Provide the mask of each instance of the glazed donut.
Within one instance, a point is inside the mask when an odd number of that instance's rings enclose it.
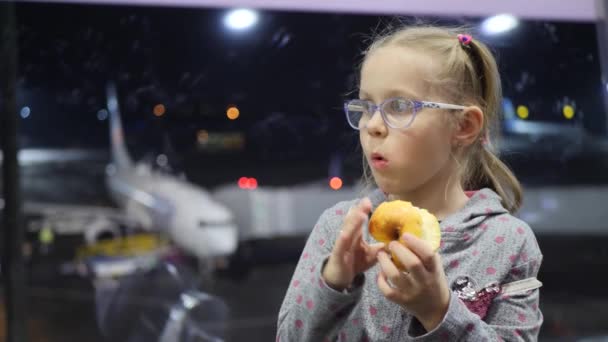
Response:
[[[404,201],[396,200],[383,203],[377,207],[373,213],[369,222],[369,231],[372,237],[379,242],[384,242],[387,246],[392,241],[397,241],[404,245],[406,244],[399,238],[405,233],[409,233],[418,237],[428,242],[433,250],[435,251],[439,248],[441,235],[439,224],[437,218],[426,210],[413,206],[410,202]],[[393,254],[392,256],[393,263],[401,270],[405,270],[405,268]]]

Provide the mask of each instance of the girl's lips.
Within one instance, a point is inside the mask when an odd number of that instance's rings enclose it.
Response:
[[[371,156],[371,163],[370,163],[372,167],[379,170],[382,169],[386,168],[388,165],[388,160],[378,153],[373,153]]]
[[[384,160],[373,160],[372,163],[371,162],[373,168],[380,170],[386,168],[388,165],[388,161]]]

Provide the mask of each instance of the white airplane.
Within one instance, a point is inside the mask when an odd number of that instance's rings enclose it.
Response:
[[[187,253],[200,259],[209,259],[228,256],[235,252],[238,244],[238,231],[232,213],[223,205],[215,201],[205,189],[181,179],[152,169],[150,165],[143,163],[134,163],[129,155],[125,145],[116,89],[112,84],[107,87],[107,104],[110,122],[110,133],[112,164],[108,165],[106,175],[106,183],[111,197],[124,211],[127,217],[139,223],[142,228],[154,231],[165,232],[175,244]]]

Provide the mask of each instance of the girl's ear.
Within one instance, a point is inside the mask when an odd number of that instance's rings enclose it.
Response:
[[[462,114],[459,117],[453,135],[453,144],[456,146],[468,146],[474,143],[479,136],[483,128],[484,122],[484,115],[482,110],[477,106],[469,106],[464,109]]]

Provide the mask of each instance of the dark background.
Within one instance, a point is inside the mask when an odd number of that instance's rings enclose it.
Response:
[[[529,108],[529,121],[559,123],[566,127],[580,127],[595,140],[606,137],[606,112],[602,100],[603,94],[595,24],[523,20],[515,30],[499,36],[488,36],[475,32],[481,19],[399,18],[371,16],[263,11],[258,24],[249,31],[232,33],[221,22],[227,10],[27,4],[17,5],[19,34],[19,107],[28,106],[32,114],[21,124],[22,147],[42,147],[107,149],[107,122],[97,120],[98,112],[105,107],[105,86],[108,81],[117,82],[130,148],[137,157],[150,153],[161,153],[169,144],[174,152],[171,162],[194,175],[199,174],[196,164],[217,167],[207,178],[200,177],[196,180],[212,187],[221,183],[234,181],[236,176],[230,170],[251,168],[265,184],[286,184],[324,177],[329,159],[338,154],[347,164],[344,176],[348,182],[357,179],[360,173],[356,136],[347,126],[341,109],[343,100],[356,88],[356,75],[366,38],[386,25],[419,21],[452,25],[469,25],[476,38],[488,42],[495,51],[502,72],[505,97],[513,108],[523,104]],[[554,141],[519,144],[517,148],[504,150],[505,155],[525,183],[535,183],[536,166],[554,160],[558,175],[548,180],[555,183],[606,182],[604,172],[594,173],[589,164],[602,150],[581,161],[584,150],[570,155],[550,147]],[[207,151],[196,148],[197,132],[203,129],[211,133],[239,133],[245,138],[244,148],[236,150]],[[237,121],[226,120],[225,110],[235,104],[242,114]],[[577,111],[573,120],[565,120],[561,110],[568,103]],[[159,118],[152,115],[155,104],[164,104],[167,114]],[[298,172],[282,172],[285,167],[302,170]],[[579,167],[592,174],[577,174]],[[533,155],[540,151],[543,161]],[[262,164],[268,168],[256,170]]]

